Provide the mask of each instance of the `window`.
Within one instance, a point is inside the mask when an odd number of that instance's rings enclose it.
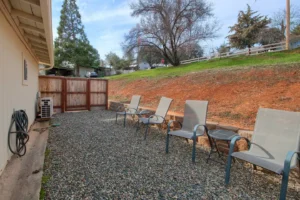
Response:
[[[24,85],[28,85],[28,64],[26,58],[25,59],[24,55],[23,53],[22,60],[22,84]]]

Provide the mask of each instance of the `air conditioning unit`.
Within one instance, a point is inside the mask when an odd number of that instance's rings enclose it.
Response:
[[[44,97],[42,98],[41,98],[40,102],[41,114],[41,118],[51,118],[53,114],[53,101],[52,97]]]

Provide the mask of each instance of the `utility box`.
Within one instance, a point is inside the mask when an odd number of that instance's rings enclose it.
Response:
[[[53,114],[53,98],[51,97],[44,97],[42,98],[41,98],[40,102],[41,114],[41,118],[51,118]]]

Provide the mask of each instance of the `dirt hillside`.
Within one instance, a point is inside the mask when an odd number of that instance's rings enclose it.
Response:
[[[215,121],[225,124],[237,126],[243,128],[252,129],[254,125],[257,111],[259,107],[264,107],[295,111],[300,111],[300,64],[296,65],[290,65],[282,66],[243,68],[239,69],[209,70],[185,75],[173,78],[155,79],[144,78],[132,81],[124,79],[116,80],[110,80],[109,89],[109,94],[110,100],[114,100],[128,102],[133,94],[137,94],[142,95],[141,106],[156,108],[161,96],[165,96],[174,99],[170,109],[173,111],[181,113],[183,112],[185,100],[209,100],[208,120]]]

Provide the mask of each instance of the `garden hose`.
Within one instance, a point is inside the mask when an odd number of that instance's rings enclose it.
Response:
[[[14,112],[11,119],[11,123],[9,128],[8,137],[8,145],[11,152],[20,156],[20,157],[25,155],[26,151],[26,143],[28,142],[29,138],[29,136],[27,132],[28,130],[28,117],[25,111],[24,110],[20,110],[18,111],[14,111]],[[15,149],[14,151],[11,145],[12,144],[13,134],[15,134]],[[15,131],[12,130],[14,123],[15,125]]]

